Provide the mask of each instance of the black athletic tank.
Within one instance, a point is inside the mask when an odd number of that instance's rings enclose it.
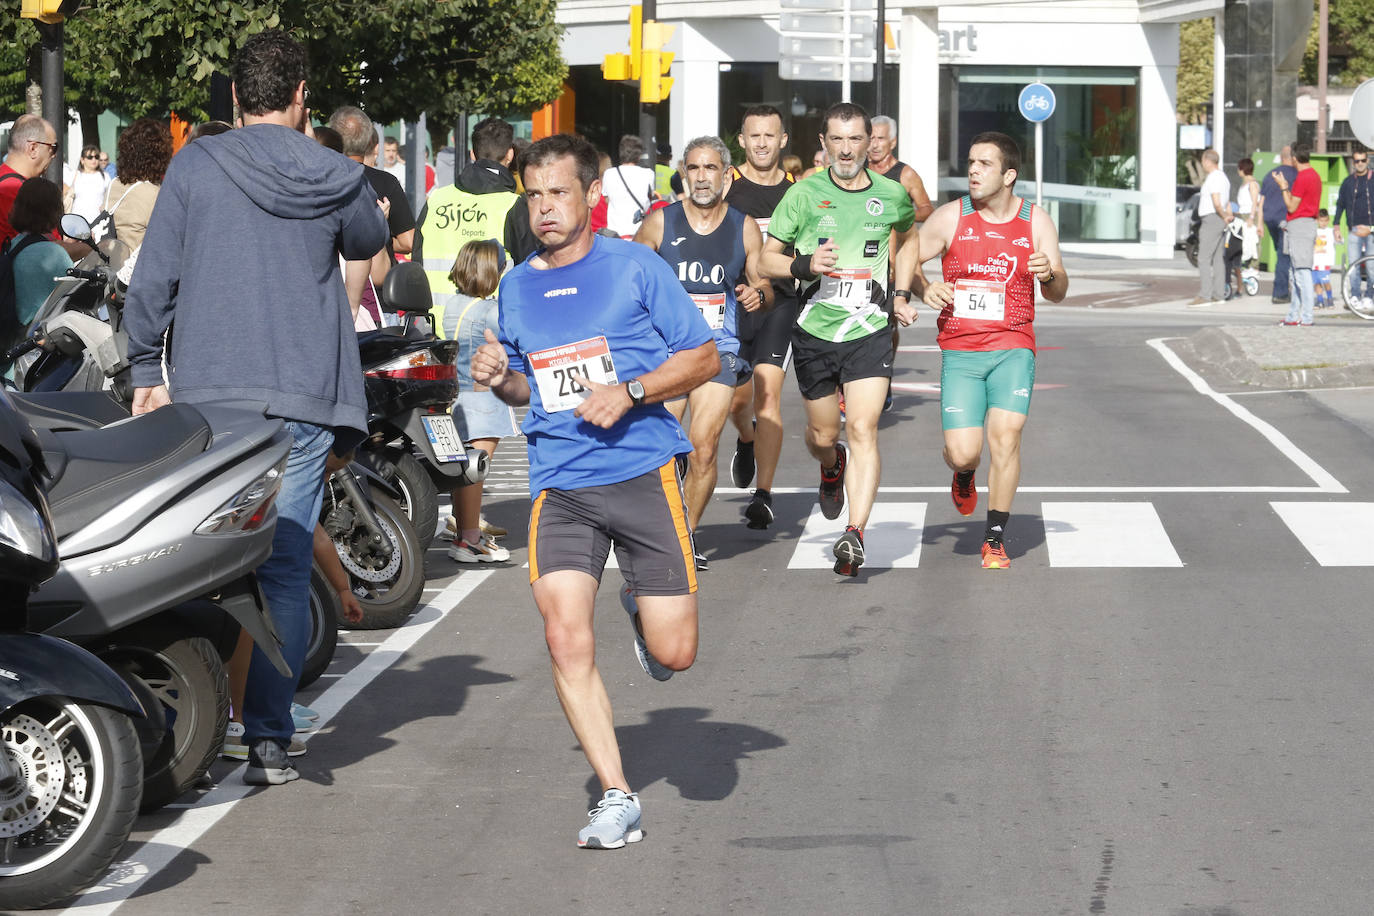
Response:
[[[790,174],[784,172],[784,179],[776,185],[762,185],[745,178],[737,167],[731,166],[732,183],[726,195],[726,200],[733,207],[752,217],[758,222],[760,230],[766,234],[768,222],[774,210],[788,189],[794,184],[794,180]]]
[[[671,268],[686,292],[693,297],[712,329],[718,349],[723,352],[739,353],[739,339],[737,311],[734,289],[744,276],[746,256],[743,240],[744,213],[729,205],[718,227],[708,235],[700,235],[689,226],[685,213],[685,203],[680,201],[663,209],[663,236],[657,251]]]
[[[898,159],[890,169],[883,173],[884,177],[900,183],[900,179],[902,171],[907,165]]]

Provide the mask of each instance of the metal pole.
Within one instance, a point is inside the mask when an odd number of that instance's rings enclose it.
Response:
[[[640,164],[652,170],[656,162],[657,148],[656,136],[657,132],[657,105],[653,103],[642,103],[637,100],[639,115],[638,132],[645,150]],[[641,17],[643,24],[656,20],[656,0],[641,0]],[[612,138],[612,143],[618,147],[618,138]],[[620,165],[617,148],[616,153],[616,166]],[[641,81],[647,76],[641,71]],[[640,63],[642,69],[642,59]]]
[[[1328,71],[1328,19],[1329,7],[1328,0],[1319,0],[1319,37],[1317,85],[1318,93],[1318,115],[1316,124],[1315,145],[1316,152],[1324,154],[1327,150],[1327,120],[1328,116],[1327,99]]]
[[[885,114],[884,101],[885,38],[886,34],[885,17],[886,4],[885,0],[877,0],[876,14],[877,18],[875,51],[876,55],[874,77],[875,88],[874,99],[874,114]]]
[[[852,23],[850,0],[844,0],[842,15],[842,46],[843,50],[842,67],[842,101],[851,101],[851,40],[850,36]]]
[[[1043,122],[1038,120],[1035,124],[1035,168],[1036,190],[1036,205],[1043,207]]]
[[[63,184],[63,163],[65,159],[66,135],[66,119],[63,101],[63,67],[64,23],[39,23],[42,53],[43,116],[54,128],[58,149],[44,176],[61,188]]]

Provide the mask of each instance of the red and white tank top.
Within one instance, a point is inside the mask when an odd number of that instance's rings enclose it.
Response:
[[[945,307],[937,320],[940,349],[982,351],[1026,348],[1034,351],[1034,280],[1027,263],[1033,250],[1031,219],[1033,204],[1024,198],[1015,218],[1002,224],[987,221],[975,210],[969,195],[961,199],[961,216],[942,263],[944,281],[955,286],[955,304]]]

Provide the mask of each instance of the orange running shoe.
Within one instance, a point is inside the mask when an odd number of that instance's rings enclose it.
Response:
[[[953,504],[960,515],[967,517],[974,513],[977,503],[977,492],[973,477],[971,474],[967,486],[961,486],[959,480],[959,474],[955,473],[952,480],[951,493]]]
[[[1006,569],[1010,567],[1010,562],[1001,541],[985,540],[982,546],[982,568],[987,569]]]

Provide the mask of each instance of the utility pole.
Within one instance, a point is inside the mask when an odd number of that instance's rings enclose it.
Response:
[[[1315,139],[1315,152],[1327,153],[1327,128],[1328,110],[1327,95],[1328,73],[1328,22],[1329,0],[1319,0],[1319,38],[1318,61],[1318,109]]]
[[[886,114],[884,107],[885,102],[884,95],[884,74],[886,50],[885,0],[877,0],[876,9],[876,55],[874,75],[874,104],[873,115]]]

